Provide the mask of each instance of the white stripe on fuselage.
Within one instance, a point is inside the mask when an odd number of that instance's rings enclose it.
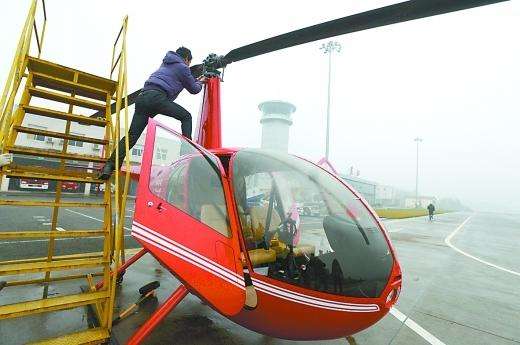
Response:
[[[141,240],[147,243],[171,254],[212,274],[223,279],[228,282],[241,289],[245,289],[243,276],[236,273],[200,254],[158,233],[157,232],[134,221],[132,229],[132,235]],[[359,304],[338,302],[315,297],[296,292],[279,287],[257,279],[253,278],[254,287],[260,291],[275,297],[294,302],[318,308],[346,312],[375,312],[381,310],[377,304]]]

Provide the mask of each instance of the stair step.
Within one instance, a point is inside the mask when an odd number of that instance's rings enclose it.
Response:
[[[73,81],[76,73],[78,74],[78,83],[95,88],[107,91],[112,95],[115,91],[117,87],[117,82],[112,80],[75,69],[37,58],[33,57],[28,57],[28,69],[32,72],[48,75],[56,78]]]
[[[73,93],[77,95],[89,98],[103,101],[107,102],[107,90],[100,89],[69,80],[58,78],[44,74],[37,73],[33,73],[33,86],[39,86],[64,92],[69,93]]]
[[[38,88],[28,87],[27,89],[32,96],[50,100],[82,107],[100,111],[104,113],[106,107],[106,103],[100,103],[74,97],[67,95]]]
[[[63,112],[44,108],[26,105],[27,106],[23,106],[23,110],[27,113],[59,119],[69,121],[76,122],[80,124],[87,125],[92,125],[102,127],[106,127],[106,121],[101,119],[95,118]]]
[[[86,268],[101,267],[105,265],[108,261],[101,258],[97,259],[85,259],[65,260],[45,262],[35,262],[4,265],[0,265],[0,276],[16,275],[20,274],[31,273],[55,271],[70,270]]]
[[[94,344],[105,343],[102,341],[110,338],[110,334],[108,330],[104,328],[94,328],[87,330],[83,331],[69,334],[65,335],[55,338],[29,343],[29,345],[65,345]]]
[[[20,206],[43,207],[83,207],[87,208],[92,207],[96,207],[105,208],[107,205],[107,203],[95,203],[73,202],[61,202],[57,203],[52,201],[41,201],[19,200],[12,200],[0,199],[0,205],[7,206]]]
[[[38,135],[42,135],[50,137],[86,142],[95,144],[104,145],[108,144],[108,140],[101,139],[69,134],[68,135],[64,133],[50,131],[27,127],[19,126],[15,126],[14,129],[19,132]]]
[[[0,239],[9,239],[32,238],[39,238],[48,239],[52,234],[54,238],[87,238],[103,236],[107,233],[103,230],[78,230],[56,231],[37,231],[29,230],[27,231],[6,231],[0,232]],[[57,258],[53,257],[53,261]],[[4,263],[0,262],[0,265]]]
[[[101,163],[106,161],[107,159],[95,156],[89,155],[68,153],[64,153],[60,151],[49,150],[32,148],[23,146],[10,146],[5,149],[11,153],[35,156],[41,157],[56,158],[68,160],[86,161],[91,162],[96,162]]]
[[[0,320],[10,318],[19,317],[32,314],[70,309],[95,303],[109,297],[108,291],[98,291],[96,292],[91,292],[44,299],[17,303],[0,306]]]
[[[11,165],[5,170],[5,175],[9,177],[22,178],[31,178],[48,180],[59,181],[67,181],[84,183],[101,184],[105,183],[106,181],[97,179],[96,174],[92,173],[82,172],[70,170],[58,171],[60,170],[45,167],[33,166],[29,166]]]
[[[97,258],[102,258],[104,254],[103,252],[85,252],[87,253],[82,253],[63,255],[57,255],[52,257],[53,261],[65,260],[74,259]],[[0,264],[13,264],[33,262],[42,262],[47,261],[47,256],[42,257],[27,259],[28,258],[21,259],[1,261]]]

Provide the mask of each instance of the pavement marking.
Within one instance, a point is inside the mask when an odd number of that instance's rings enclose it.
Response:
[[[90,219],[95,220],[99,222],[104,223],[104,221],[100,219],[84,214],[79,212],[68,209],[65,209],[66,211],[79,215],[83,216]],[[131,230],[132,229],[125,226],[122,227],[130,232]]]
[[[403,228],[398,228],[394,229],[391,229],[387,231],[391,233],[397,232],[401,232],[399,231],[403,230]]]
[[[50,225],[53,223],[47,222],[43,223],[41,224],[43,225]]]
[[[446,345],[446,344],[427,331],[411,319],[394,307],[390,308],[390,313],[400,321],[403,323],[413,331],[420,336],[430,344],[435,345]]]
[[[520,276],[520,272],[518,272],[499,266],[484,260],[474,256],[454,246],[451,242],[451,240],[457,233],[474,215],[472,215],[467,217],[465,221],[456,228],[451,234],[446,237],[444,242],[450,247],[454,250],[465,256],[484,264],[489,266],[506,272],[515,275]]]
[[[56,227],[56,230],[59,231],[66,231],[64,228],[60,227]]]

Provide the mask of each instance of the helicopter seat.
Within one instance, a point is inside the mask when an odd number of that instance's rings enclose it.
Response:
[[[251,217],[251,227],[249,236],[253,238],[255,242],[262,242],[264,238],[266,220],[268,208],[266,207],[253,206],[249,209]],[[274,250],[277,258],[285,258],[289,252],[289,247],[276,237],[271,239],[269,248]],[[309,245],[298,245],[293,248],[294,256],[301,256],[305,255],[310,256],[310,254],[315,252],[315,246]],[[275,230],[281,222],[279,215],[274,211],[271,218],[270,227],[271,231]],[[247,239],[247,234],[245,234],[245,235]]]
[[[266,221],[267,217],[268,209],[267,207],[257,206],[251,206],[249,211],[251,218],[251,230],[253,237],[256,242],[261,242],[264,238]],[[274,210],[271,216],[271,220],[269,228],[270,231],[274,231],[278,226],[282,222],[279,216]]]
[[[201,206],[201,222],[211,227],[221,234],[225,236],[230,236],[229,223],[227,217],[227,212],[224,206],[217,207],[217,206],[209,204]]]
[[[270,244],[270,248],[273,248],[276,252],[278,258],[284,259],[290,251],[288,245],[281,241],[277,238],[273,238]],[[304,255],[309,257],[311,254],[315,253],[315,246],[313,245],[299,244],[293,248],[293,253],[295,257],[304,256]]]
[[[266,264],[275,262],[277,257],[276,251],[272,249],[268,249],[268,250],[261,248],[257,249],[253,249],[248,251],[248,254],[252,264],[254,268],[255,267]]]

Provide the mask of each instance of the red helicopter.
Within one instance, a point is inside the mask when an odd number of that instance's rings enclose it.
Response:
[[[398,299],[402,281],[401,269],[388,234],[374,211],[356,191],[337,176],[304,159],[287,154],[256,149],[221,148],[220,70],[231,63],[274,51],[334,36],[499,2],[503,0],[413,0],[349,16],[284,34],[232,50],[225,56],[209,55],[202,64],[191,67],[195,76],[205,75],[207,79],[194,143],[151,118],[148,124],[142,165],[131,170],[131,176],[139,180],[132,231],[132,235],[144,248],[121,267],[122,272],[146,253],[150,253],[182,283],[129,340],[128,344],[139,344],[188,293],[195,294],[222,315],[251,330],[274,337],[297,340],[318,340],[345,337],[371,326],[385,316]],[[298,204],[311,201],[319,206],[319,217],[299,216]],[[139,90],[129,95],[129,104],[133,102]]]

